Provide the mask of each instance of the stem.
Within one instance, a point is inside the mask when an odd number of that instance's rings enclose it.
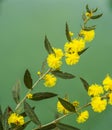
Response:
[[[51,68],[49,69],[37,80],[34,84],[31,89],[30,88],[24,97],[19,103],[19,105],[18,103],[15,109],[16,111],[20,106],[23,102],[24,102],[26,98],[28,93],[30,93],[33,89],[39,82],[41,80],[45,77],[45,75],[51,71]]]

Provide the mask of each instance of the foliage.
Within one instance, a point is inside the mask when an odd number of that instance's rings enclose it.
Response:
[[[61,123],[60,120],[67,116],[74,114],[77,116],[76,121],[79,123],[83,123],[87,121],[89,117],[89,113],[87,109],[88,105],[92,108],[94,112],[98,112],[100,113],[105,110],[108,104],[112,105],[112,79],[108,74],[102,82],[102,85],[96,84],[97,83],[90,85],[89,84],[83,77],[80,77],[80,81],[81,81],[83,86],[87,92],[88,96],[90,96],[90,101],[82,106],[81,107],[78,101],[76,101],[70,102],[68,98],[69,97],[60,97],[60,95],[56,93],[52,92],[35,92],[35,93],[32,91],[34,87],[36,87],[39,82],[43,80],[44,82],[45,87],[53,87],[56,85],[58,77],[59,78],[66,79],[68,80],[73,79],[77,76],[68,72],[64,72],[60,67],[64,64],[62,59],[65,59],[65,63],[70,66],[74,65],[78,63],[82,54],[86,52],[89,48],[90,47],[86,47],[86,44],[94,39],[95,35],[95,31],[96,25],[87,26],[89,25],[87,24],[90,20],[94,20],[99,18],[103,15],[101,14],[94,14],[97,12],[98,8],[94,9],[90,9],[88,5],[86,5],[86,10],[87,11],[82,14],[83,25],[82,23],[81,29],[78,34],[74,39],[74,34],[70,31],[67,21],[65,27],[65,32],[67,40],[67,41],[64,45],[64,51],[61,49],[52,47],[51,42],[49,41],[47,36],[45,36],[44,44],[45,48],[48,53],[48,55],[44,62],[40,71],[38,71],[38,78],[36,82],[34,84],[31,74],[29,70],[27,68],[26,70],[23,77],[25,86],[28,91],[25,96],[21,100],[20,97],[20,81],[18,81],[15,85],[12,90],[12,95],[14,100],[16,104],[16,106],[14,110],[12,110],[12,108],[8,106],[3,112],[0,106],[0,130],[20,130],[27,129],[27,124],[28,126],[31,122],[35,124],[36,128],[32,129],[35,130],[50,130],[54,129],[67,130],[79,130],[79,128],[74,127],[76,126],[71,126],[67,124]],[[29,100],[37,102],[42,100],[46,100],[50,98],[54,98],[56,96],[58,101],[56,105],[57,109],[57,111],[62,114],[60,114],[52,121],[48,123],[43,125],[43,124],[38,116],[38,113],[36,113],[34,107],[33,107],[28,103],[28,99]],[[48,70],[46,71],[43,66],[47,66]],[[85,109],[86,107],[86,110],[82,110]]]

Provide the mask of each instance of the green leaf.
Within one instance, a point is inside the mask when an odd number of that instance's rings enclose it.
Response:
[[[91,9],[90,11],[89,7],[87,3],[86,7],[86,11],[89,13],[91,13]]]
[[[71,40],[72,42],[71,37],[69,33],[69,28],[67,22],[66,25],[66,31],[65,29],[66,33],[66,37],[69,42],[71,42]]]
[[[86,90],[87,92],[89,87],[89,86],[88,82],[84,79],[80,77],[81,82],[82,82],[84,87]]]
[[[61,123],[57,123],[56,126],[61,130],[80,130],[80,129],[66,124]]]
[[[77,53],[80,55],[83,54],[89,47],[86,48],[81,51]]]
[[[58,77],[62,78],[63,79],[71,79],[76,77],[72,74],[65,72],[63,72],[59,70],[54,70],[56,71],[52,71],[51,73]]]
[[[15,85],[12,90],[12,93],[14,101],[18,104],[20,101],[20,81],[17,81]]]
[[[61,98],[58,98],[58,99],[64,108],[71,112],[76,112],[75,109],[75,107],[73,106],[74,105],[69,102]]]
[[[84,21],[86,20],[86,16],[84,12],[82,15],[83,22]]]
[[[2,120],[3,116],[1,108],[1,105],[0,108],[0,130],[3,130]]]
[[[47,37],[48,36],[45,36],[44,45],[49,54],[54,53],[54,51]]]
[[[93,9],[92,12],[94,13],[99,9],[97,8],[95,9]]]
[[[9,128],[8,122],[9,112],[9,108],[7,107],[4,112],[3,117],[3,130],[8,130]]]
[[[37,116],[34,111],[31,107],[27,102],[24,102],[24,109],[26,114],[31,120],[33,122],[38,125],[40,125],[41,124]]]
[[[101,14],[92,16],[89,18],[93,19],[97,19],[100,18],[103,14],[102,12]]]
[[[40,128],[34,129],[35,130],[51,130],[55,128],[56,126],[56,124],[54,123],[47,125]]]
[[[86,26],[82,28],[83,30],[88,31],[95,30],[96,26],[97,25],[94,25],[90,27],[86,27]]]
[[[37,92],[39,93],[34,93],[32,96],[31,100],[39,101],[40,100],[51,98],[57,96],[57,94],[49,92]]]
[[[32,83],[33,85],[31,75],[28,69],[26,69],[24,76],[24,83],[27,88],[30,89],[32,88]]]
[[[20,115],[24,117],[26,117],[27,116],[25,112],[22,112]],[[32,110],[36,109],[34,108],[36,107],[32,107]]]

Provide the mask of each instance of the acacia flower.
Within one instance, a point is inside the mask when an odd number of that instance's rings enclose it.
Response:
[[[29,99],[32,99],[32,96],[34,96],[30,93],[25,96]]]
[[[53,48],[54,51],[57,58],[61,59],[64,55],[62,49],[57,48]]]
[[[73,106],[78,107],[79,106],[79,102],[78,101],[74,101],[73,103],[72,101]]]
[[[89,113],[86,109],[86,111],[81,112],[77,118],[76,121],[79,123],[84,123],[89,117]]]
[[[69,34],[71,37],[75,34],[73,32],[69,31]]]
[[[52,74],[46,74],[44,78],[45,81],[44,84],[46,87],[51,87],[55,86],[57,78],[56,80],[56,77]]]
[[[110,76],[108,74],[103,81],[103,83],[105,91],[112,90],[112,80]]]
[[[86,14],[85,15],[90,18],[91,17],[93,16],[92,10],[91,12],[86,12]]]
[[[91,96],[99,96],[99,95],[104,93],[103,87],[99,85],[95,84],[91,84],[93,85],[89,86],[88,91],[88,95]]]
[[[91,100],[91,104],[92,108],[94,111],[95,112],[99,112],[99,113],[105,110],[107,105],[107,100],[105,99],[101,99],[101,97],[97,96],[99,97],[93,97]]]
[[[78,63],[78,62],[80,58],[80,57],[77,53],[69,54],[68,53],[65,55],[66,59],[65,60],[67,65],[73,65],[77,63]]]
[[[9,125],[14,124],[19,126],[24,124],[24,117],[15,113],[13,113],[9,116],[8,121],[8,123]]]
[[[62,63],[61,59],[60,58],[55,56],[55,54],[49,54],[47,58],[47,62],[49,67],[53,69],[59,69],[61,67]]]
[[[81,29],[80,34],[83,35],[85,41],[88,42],[92,41],[94,39],[95,35],[95,31],[93,30],[88,31],[82,30]]]
[[[111,106],[112,105],[112,92],[108,94],[108,102]]]
[[[60,113],[64,114],[68,114],[70,112],[65,108],[64,108],[62,104],[61,104],[59,100],[57,103],[57,111]],[[67,100],[67,99],[66,98],[66,100]]]

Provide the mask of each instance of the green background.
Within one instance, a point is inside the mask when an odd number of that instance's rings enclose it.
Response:
[[[112,4],[111,0],[0,0],[0,103],[3,110],[9,105],[14,109],[16,105],[13,100],[11,90],[18,78],[21,82],[21,98],[23,97],[27,90],[24,86],[23,80],[23,76],[27,67],[30,71],[34,82],[38,79],[36,72],[40,69],[43,61],[47,55],[47,53],[44,47],[44,38],[46,34],[53,46],[59,48],[63,48],[64,43],[66,42],[65,31],[65,24],[67,20],[70,30],[76,34],[79,32],[81,23],[82,23],[81,14],[85,9],[85,5],[88,4],[92,8],[99,7],[98,13],[103,13],[103,17],[91,23],[97,25],[95,39],[90,43],[86,45],[91,47],[82,55],[79,63],[71,67],[65,65],[61,68],[65,71],[72,73],[78,77],[72,80],[66,80],[58,79],[57,85],[53,88],[45,88],[41,82],[38,87],[34,91],[48,91],[58,93],[60,97],[64,97],[65,94],[68,94],[70,101],[76,100],[80,101],[80,104],[83,105],[89,101],[87,94],[82,84],[79,79],[80,76],[87,80],[89,84],[96,83],[101,84],[106,75],[109,74],[112,76],[112,44],[111,40],[112,36]],[[61,121],[84,130],[112,130],[112,106],[108,106],[104,112],[100,113],[94,113],[89,107],[88,109],[90,112],[90,117],[86,123],[82,124],[77,124],[75,120],[76,120],[76,116],[70,116],[62,120]],[[57,98],[51,98],[53,99],[46,100],[39,102],[28,102],[36,107],[36,111],[40,120],[41,120],[42,124],[48,123],[54,119],[56,111]],[[36,126],[33,123],[31,127],[26,129],[30,129]]]

